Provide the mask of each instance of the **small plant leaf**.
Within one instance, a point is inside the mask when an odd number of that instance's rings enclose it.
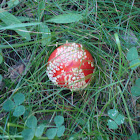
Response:
[[[133,96],[140,96],[140,87],[138,86],[132,86],[131,88],[131,92]]]
[[[3,57],[4,56],[0,55],[0,65],[3,61]]]
[[[136,81],[135,85],[131,87],[131,92],[133,96],[140,96],[140,79],[139,77]]]
[[[123,124],[125,119],[125,117],[123,115],[119,114],[115,119],[114,121],[119,125]]]
[[[129,64],[132,70],[134,70],[138,67],[140,66],[140,60],[138,59],[134,59],[136,60],[132,60]]]
[[[65,126],[63,125],[59,127],[58,126],[57,135],[59,137],[60,137],[64,134],[65,130]]]
[[[50,43],[51,39],[51,34],[50,30],[47,25],[43,24],[39,25],[40,28],[39,28],[42,33],[42,37],[43,41],[42,39],[42,45],[45,46],[45,45]]]
[[[48,20],[47,21],[47,22],[58,23],[68,23],[77,22],[82,19],[83,19],[83,18],[82,14],[70,13],[68,14],[64,14],[56,16]]]
[[[34,136],[35,130],[33,129],[24,129],[21,134],[22,134],[22,135],[24,139],[25,140],[32,140]]]
[[[118,125],[120,125],[124,123],[125,117],[123,115],[119,114],[118,110],[115,109],[111,109],[108,111],[108,114],[111,119],[109,119],[107,124],[109,126],[110,129],[117,129],[118,128]],[[112,119],[112,120],[111,120]]]
[[[15,106],[14,102],[10,99],[8,99],[3,105],[3,109],[6,111],[11,111]]]
[[[8,6],[9,7],[13,7],[17,5],[18,3],[19,5],[19,0],[11,0],[7,2]]]
[[[35,26],[41,24],[41,22],[35,22],[33,23],[23,23],[11,25],[5,27],[1,27],[0,30],[11,29],[15,29],[23,27],[31,26]]]
[[[41,137],[41,136],[43,133],[45,127],[46,126],[42,124],[38,126],[35,132],[35,136],[37,137]]]
[[[38,10],[37,10],[39,21],[42,19],[44,13],[45,7],[45,3],[46,2],[42,1],[38,4]]]
[[[55,123],[57,127],[60,127],[64,122],[64,117],[59,115],[55,117],[54,120]]]
[[[127,60],[131,61],[137,59],[138,59],[138,53],[136,47],[131,47],[133,48],[130,48],[127,54]]]
[[[25,110],[25,107],[22,105],[18,106],[17,106],[14,111],[13,114],[13,116],[18,117],[24,114]]]
[[[135,83],[136,86],[140,86],[140,79],[139,77],[136,81],[136,85]]]
[[[118,126],[113,120],[109,119],[107,124],[109,127],[109,129],[117,129],[118,127]]]
[[[1,74],[0,73],[0,81],[1,83],[3,78]]]
[[[27,119],[26,126],[29,128],[35,129],[37,126],[37,120],[35,116],[31,116]]]
[[[55,135],[56,137],[57,132],[57,128],[51,128],[47,130],[46,135],[48,138],[49,139],[54,139]]]
[[[13,98],[16,105],[19,105],[23,103],[25,99],[25,98],[24,94],[20,93],[18,93],[14,95]]]
[[[108,112],[109,117],[114,120],[117,116],[119,113],[116,109],[110,109]]]
[[[28,108],[27,107],[23,116],[24,121],[26,119],[26,117],[27,119],[30,114],[31,110]]]
[[[22,16],[19,16],[16,18],[22,22],[29,21],[29,22],[32,21],[38,21],[34,18]]]
[[[13,15],[7,11],[3,10],[5,9],[0,8],[0,19],[7,25],[21,24],[21,22]],[[17,28],[15,31],[24,38],[28,40],[31,40],[30,34],[29,33],[26,29],[25,27],[20,27],[22,28]]]

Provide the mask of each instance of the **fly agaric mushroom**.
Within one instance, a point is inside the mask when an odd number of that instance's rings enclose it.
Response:
[[[94,70],[94,61],[89,51],[84,48],[83,47],[81,44],[73,43],[67,43],[55,49],[50,56],[48,60],[47,69],[47,74],[49,78],[54,84],[59,86],[61,87],[65,87],[71,90],[76,91],[83,89],[88,85],[91,80]]]

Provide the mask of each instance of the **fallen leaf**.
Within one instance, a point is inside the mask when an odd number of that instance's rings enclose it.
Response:
[[[16,80],[17,83],[19,81],[21,76],[26,75],[26,74],[29,69],[30,68],[26,69],[27,64],[28,66],[29,60],[27,59],[22,60],[24,61],[24,63],[20,61],[18,62],[16,62],[18,63],[12,66],[8,69],[9,78],[14,82]]]

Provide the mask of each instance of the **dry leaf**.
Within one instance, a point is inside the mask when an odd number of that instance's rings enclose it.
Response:
[[[12,81],[15,81],[15,79],[17,83],[19,81],[21,76],[23,75],[27,75],[26,74],[29,69],[30,68],[26,69],[27,64],[28,66],[29,60],[25,59],[24,60],[23,59],[24,63],[20,61],[18,62],[16,62],[18,63],[12,66],[8,69],[9,77]]]

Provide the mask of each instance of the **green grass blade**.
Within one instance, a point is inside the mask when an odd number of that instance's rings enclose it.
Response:
[[[22,24],[16,17],[5,10],[1,8],[0,9],[0,18],[6,25],[21,24]],[[17,28],[17,30],[15,30],[17,33],[25,39],[27,40],[31,40],[30,34],[29,33],[25,27],[20,27],[22,28]]]

